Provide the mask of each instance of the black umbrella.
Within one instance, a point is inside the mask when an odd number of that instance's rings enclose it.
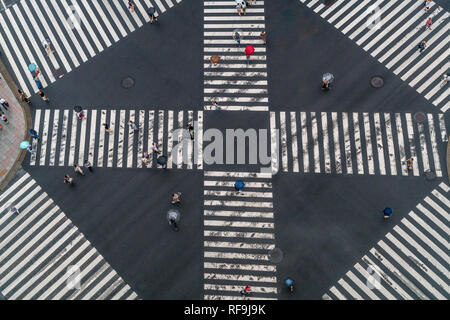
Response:
[[[151,7],[147,10],[147,13],[150,15],[148,16],[152,16],[155,12],[155,8]]]
[[[76,112],[81,112],[82,111],[82,107],[80,106],[75,106],[74,109]]]
[[[163,155],[161,157],[160,155],[157,159],[157,163],[163,166],[166,165],[167,161],[167,156]]]

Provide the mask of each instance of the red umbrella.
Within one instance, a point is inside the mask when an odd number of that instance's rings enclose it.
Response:
[[[246,56],[247,55],[251,55],[253,54],[255,50],[253,46],[249,45],[247,45],[245,49]]]

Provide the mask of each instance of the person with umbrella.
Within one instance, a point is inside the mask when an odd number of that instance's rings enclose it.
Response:
[[[71,184],[73,183],[73,178],[72,178],[67,174],[65,174],[64,181],[64,183],[68,183]]]
[[[383,211],[384,215],[384,219],[386,219],[390,218],[393,212],[392,208],[388,207],[386,207]]]
[[[334,76],[330,73],[325,73],[323,76],[323,82],[321,86],[321,89],[325,91],[331,90],[330,89],[330,85],[333,81],[334,80]]]
[[[285,284],[290,291],[291,292],[293,292],[294,288],[294,280],[292,278],[288,277],[284,280],[284,282]]]
[[[172,194],[172,199],[171,203],[173,204],[180,203],[181,201],[181,192],[177,192],[177,193]]]
[[[38,134],[34,129],[30,129],[29,132],[31,136],[33,139],[37,139],[39,141],[40,139]]]
[[[179,231],[178,222],[180,219],[180,215],[179,211],[175,210],[176,209],[172,209],[167,212],[167,217],[169,225],[170,225],[173,227],[174,231]]]
[[[150,22],[152,25],[154,21],[158,22],[158,18],[155,15],[155,8],[151,7],[147,10],[147,12],[150,18]]]
[[[81,107],[82,106],[76,106],[75,105],[74,110],[77,114],[78,119],[84,119],[86,118],[84,113]]]
[[[163,155],[157,158],[157,163],[161,165],[163,169],[167,168],[167,156]]]
[[[242,180],[237,180],[235,183],[234,187],[236,191],[236,195],[237,194],[244,188],[245,184]]]
[[[255,50],[253,46],[249,45],[247,45],[245,49],[246,56],[247,60],[246,61],[248,65],[250,62],[250,57],[254,52]]]
[[[237,46],[240,47],[240,42],[241,38],[239,32],[237,31],[235,31],[233,35],[233,39],[237,42]]]

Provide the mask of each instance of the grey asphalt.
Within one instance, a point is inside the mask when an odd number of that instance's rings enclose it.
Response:
[[[76,176],[77,184],[72,190],[63,185],[62,178],[67,168],[24,167],[62,209],[125,281],[144,299],[202,299],[202,237],[203,231],[202,208],[202,172],[182,170],[97,169],[83,177]],[[411,177],[352,176],[279,174],[274,177],[275,225],[277,246],[283,251],[283,259],[278,265],[279,282],[288,274],[296,280],[295,295],[279,294],[281,299],[318,299],[412,208],[440,181]],[[296,1],[266,1],[266,26],[268,42],[269,101],[271,110],[397,112],[430,112],[434,106],[319,17]],[[160,26],[147,25],[45,89],[53,105],[62,108],[79,104],[91,108],[126,107],[199,109],[202,104],[202,54],[203,24],[202,0],[183,2],[162,16]],[[239,112],[233,113],[205,112],[204,128],[268,128],[268,113]],[[183,191],[182,218],[179,233],[172,232],[165,219],[171,194],[175,191]],[[331,92],[323,93],[319,88],[321,74],[328,71],[336,74],[336,84]],[[378,90],[369,86],[371,75],[382,75],[386,85]],[[120,80],[127,76],[133,77],[137,84],[131,89],[120,88]],[[395,209],[391,220],[385,222],[380,211],[387,205]],[[235,166],[232,170],[253,170],[253,166]],[[36,96],[32,98],[35,105],[45,107]],[[224,166],[213,166],[214,170],[228,168]]]

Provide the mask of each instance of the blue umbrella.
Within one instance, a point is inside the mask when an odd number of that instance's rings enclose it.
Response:
[[[22,141],[20,144],[20,149],[27,149],[30,144],[30,142],[28,141]]]
[[[238,180],[236,181],[234,186],[237,191],[239,191],[243,189],[245,185],[245,184],[242,180]]]
[[[290,287],[290,286],[294,284],[294,283],[293,279],[292,279],[288,277],[289,278],[286,278],[284,282],[285,282],[286,286]]]
[[[384,212],[385,215],[391,215],[393,211],[392,208],[388,207],[386,207],[383,212]]]
[[[37,133],[34,129],[30,129],[29,132],[31,135],[36,135]]]
[[[32,72],[36,71],[37,65],[33,63],[31,63],[28,67],[29,71]]]

